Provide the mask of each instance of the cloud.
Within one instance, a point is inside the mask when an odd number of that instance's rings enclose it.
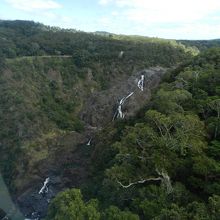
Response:
[[[113,1],[111,0],[99,0],[98,4],[99,3],[101,5],[107,5]]]
[[[117,19],[118,23],[130,24],[130,27],[128,31],[127,29],[127,33],[140,34],[163,37],[180,38],[187,33],[189,38],[194,38],[198,37],[197,32],[201,34],[201,39],[204,35],[204,38],[209,38],[210,34],[206,33],[202,33],[203,30],[208,31],[213,34],[215,28],[219,28],[218,21],[220,21],[220,0],[151,0],[100,0],[99,3],[105,6],[109,6],[113,11],[106,15],[113,19]],[[117,11],[116,15],[114,11]]]
[[[120,8],[121,12],[127,19],[144,23],[149,22],[153,23],[164,22],[162,23],[169,22],[182,22],[195,21],[203,18],[217,11],[220,11],[220,0],[208,0],[210,1],[202,0],[181,0],[183,1],[173,0],[118,0],[101,0],[101,2],[106,4],[113,3],[116,7]]]
[[[198,39],[202,40],[207,39],[214,39],[219,38],[220,34],[220,26],[219,24],[213,25],[203,24],[197,23],[193,24],[189,23],[178,27],[172,28],[157,28],[157,32],[160,36],[164,36],[166,38],[175,38],[172,36],[178,36],[178,39]]]
[[[61,8],[63,6],[58,3],[52,0],[6,0],[11,6],[17,9],[23,10],[26,11],[45,10]]]
[[[44,19],[46,19],[48,24],[51,25],[57,24],[56,25],[56,26],[64,28],[72,28],[76,27],[76,21],[71,17],[66,16],[51,12],[46,11],[42,13],[41,16],[42,17],[43,15]]]

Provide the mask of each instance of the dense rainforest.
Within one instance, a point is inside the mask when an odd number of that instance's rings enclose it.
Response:
[[[189,46],[199,49],[201,51],[203,51],[207,49],[215,47],[219,47],[220,43],[220,39],[216,39],[214,40],[180,40],[176,41],[179,42],[185,45],[185,46]]]
[[[0,21],[0,105],[0,166],[3,177],[13,196],[20,204],[22,211],[31,209],[30,214],[38,211],[28,198],[32,197],[39,203],[44,204],[42,199],[47,198],[46,202],[49,207],[47,214],[41,213],[46,220],[99,219],[116,220],[161,219],[200,220],[219,219],[220,212],[220,56],[219,41],[179,41],[154,38],[97,33],[88,33],[45,26],[38,23],[26,21]],[[122,98],[123,94],[131,96],[132,105],[126,107],[127,116],[114,120],[115,103],[120,102],[116,99]],[[47,187],[53,191],[51,201],[44,195],[40,196],[39,183],[49,176],[53,178]],[[145,77],[142,90],[133,88],[132,84],[140,75]],[[58,181],[60,187],[55,187]]]
[[[82,131],[84,128],[83,121],[79,119],[78,115],[87,96],[94,91],[100,91],[105,90],[110,87],[110,82],[115,78],[119,80],[122,75],[131,75],[132,73],[147,67],[158,66],[170,67],[179,63],[191,57],[194,51],[192,48],[186,48],[182,45],[168,41],[158,39],[154,42],[144,42],[126,41],[99,36],[99,35],[48,27],[38,23],[23,21],[0,21],[0,45],[1,63],[0,88],[2,96],[0,102],[2,106],[1,113],[1,127],[0,135],[3,147],[1,149],[4,153],[0,154],[4,159],[1,160],[3,174],[8,185],[14,185],[10,188],[16,191],[16,187],[20,181],[16,180],[16,184],[11,177],[19,176],[27,167],[32,168],[31,164],[39,161],[47,157],[46,147],[48,140],[53,139],[57,136],[73,131]],[[24,183],[24,178],[28,178],[27,171],[20,177]],[[119,58],[122,51],[124,53],[123,57]],[[33,44],[37,47],[32,50]],[[44,146],[38,146],[40,142]],[[21,157],[17,156],[21,153]]]
[[[86,185],[82,192],[85,198],[98,198],[92,207],[97,216],[93,219],[208,219],[220,219],[220,132],[220,95],[219,91],[220,79],[220,49],[210,49],[195,58],[190,62],[165,75],[163,82],[155,92],[151,100],[137,116],[127,121],[117,123],[104,130],[99,136],[91,165],[91,185]],[[71,219],[71,206],[77,207],[80,192],[73,189],[62,193],[52,202],[47,219],[52,219],[56,217],[60,219],[68,212],[67,218]],[[84,217],[88,215],[88,211],[93,200],[87,200],[83,206],[85,210]],[[60,204],[66,204],[70,212],[61,208]],[[67,196],[70,200],[66,201]]]

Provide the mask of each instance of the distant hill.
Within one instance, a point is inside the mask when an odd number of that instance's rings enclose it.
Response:
[[[63,29],[56,27],[52,27],[46,26],[40,23],[36,23],[32,21],[23,21],[19,20],[11,21],[0,20],[0,55],[8,58],[12,58],[20,56],[53,55],[71,55],[78,50],[83,50],[84,52],[93,56],[103,56],[106,52],[105,56],[108,56],[116,51],[126,51],[130,53],[148,53],[148,57],[151,50],[154,49],[154,54],[156,50],[162,51],[170,48],[175,50],[183,53],[188,51],[192,54],[197,52],[192,48],[183,46],[182,44],[175,41],[166,40],[132,36],[116,35],[110,34],[106,32],[87,33],[70,29]],[[125,41],[129,41],[129,43],[125,43]],[[145,52],[145,49],[149,51]]]
[[[196,47],[201,51],[206,50],[204,49],[208,49],[212,47],[220,47],[220,39],[215,39],[213,40],[177,40],[177,42],[179,42],[189,47]]]
[[[102,36],[108,36],[108,37],[113,35],[115,34],[107,32],[105,31],[97,31],[92,33],[94,33],[94,34]]]

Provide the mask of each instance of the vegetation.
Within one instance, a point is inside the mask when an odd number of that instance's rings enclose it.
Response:
[[[12,58],[20,56],[61,55],[72,55],[75,59],[77,56],[76,64],[81,65],[86,65],[94,62],[109,63],[113,62],[118,55],[120,51],[124,51],[124,59],[128,61],[135,62],[145,59],[145,66],[154,66],[156,65],[171,66],[187,58],[187,55],[197,52],[189,47],[187,48],[182,45],[175,42],[161,39],[151,39],[145,38],[142,40],[137,40],[133,37],[122,37],[116,35],[105,37],[95,34],[90,34],[78,31],[73,31],[47,27],[41,24],[27,21],[0,21],[0,54],[1,54],[8,58]]]
[[[87,33],[44,26],[38,23],[23,21],[0,21],[0,127],[0,169],[11,191],[18,191],[33,178],[43,160],[56,161],[56,156],[65,151],[70,153],[72,145],[65,143],[65,135],[83,132],[85,123],[80,119],[79,114],[89,94],[109,88],[113,79],[123,74],[129,75],[133,72],[152,66],[175,67],[166,74],[160,87],[154,91],[151,101],[134,117],[127,120],[119,120],[109,125],[97,134],[95,148],[90,159],[89,181],[82,185],[80,189],[69,189],[60,193],[51,203],[46,220],[72,219],[129,220],[147,219],[218,220],[220,215],[220,78],[220,48],[205,49],[211,45],[204,42],[192,42],[157,39],[134,36],[124,36],[105,33]],[[204,50],[200,55],[198,49]]]
[[[49,219],[64,220],[62,219],[70,220],[74,219],[85,220],[85,219],[92,220],[97,220],[101,219],[106,220],[139,220],[138,216],[131,213],[132,212],[126,211],[122,211],[116,207],[115,206],[111,206],[103,212],[100,212],[98,205],[98,201],[93,199],[85,203],[83,200],[80,190],[74,189],[70,189],[72,190],[66,190],[65,192],[59,193],[57,197],[52,201],[48,215],[46,219],[51,220]]]
[[[8,185],[10,185],[12,175],[15,179],[19,173],[27,171],[27,167],[31,167],[29,159],[32,158],[32,162],[38,151],[37,143],[39,138],[47,139],[51,130],[56,134],[60,133],[62,130],[67,131],[75,130],[80,132],[83,128],[83,124],[76,116],[78,103],[73,88],[74,83],[77,79],[77,71],[75,70],[76,74],[69,81],[69,72],[73,71],[71,64],[71,60],[67,59],[62,59],[44,60],[40,58],[34,59],[8,60],[5,67],[2,69],[0,77],[0,90],[2,95],[0,99],[1,107],[0,117],[1,125],[0,134],[2,147],[1,148],[1,165],[3,174]],[[45,151],[46,146],[42,146]],[[14,184],[11,188],[15,189]],[[30,151],[33,154],[29,155]]]
[[[180,40],[176,41],[188,47],[190,46],[191,47],[199,49],[200,51],[204,51],[204,50],[216,47],[219,47],[220,45],[220,39],[216,39],[214,40]]]
[[[79,119],[78,115],[88,95],[93,91],[99,91],[108,88],[110,81],[124,73],[128,74],[146,67],[158,65],[166,67],[176,65],[192,56],[190,51],[187,51],[176,43],[175,47],[168,41],[163,40],[139,42],[127,41],[80,32],[73,30],[66,30],[45,26],[41,24],[27,21],[0,21],[0,85],[1,96],[0,100],[1,108],[0,115],[1,161],[0,165],[4,178],[11,190],[15,191],[31,178],[29,172],[33,172],[37,164],[51,156],[59,150],[59,146],[53,147],[49,146],[56,144],[57,138],[72,131],[82,132],[84,128],[83,122]],[[123,57],[119,58],[120,51],[124,51]]]
[[[87,199],[92,198],[98,199],[102,212],[106,212],[112,205],[121,209],[129,209],[130,214],[122,219],[136,219],[135,214],[141,219],[209,219],[218,220],[220,215],[220,159],[220,95],[219,91],[220,79],[220,49],[211,49],[196,57],[189,63],[176,70],[170,72],[165,78],[159,89],[155,93],[150,103],[141,111],[137,117],[125,122],[118,122],[102,131],[98,138],[95,152],[93,156],[91,173],[92,179],[91,184],[86,184],[82,190]],[[50,210],[54,209],[52,204]]]

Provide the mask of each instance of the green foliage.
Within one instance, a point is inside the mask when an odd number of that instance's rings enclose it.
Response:
[[[133,65],[133,63],[140,63],[140,60],[144,61],[144,67],[149,66],[154,66],[158,65],[165,66],[171,66],[184,60],[196,53],[192,48],[188,47],[188,48],[174,41],[160,39],[144,38],[140,39],[136,37],[131,37],[116,35],[111,37],[103,35],[92,34],[70,30],[60,29],[52,27],[48,27],[41,24],[27,21],[0,21],[0,52],[8,58],[13,58],[17,56],[29,56],[52,55],[72,55],[75,64],[79,67],[84,67],[91,63],[97,62],[98,63],[102,62],[109,63],[118,60],[118,55],[120,51],[124,51],[124,58],[122,59]]]
[[[81,50],[77,49],[79,50],[75,50],[73,53],[72,57],[74,62],[77,67],[81,68],[87,66],[88,66],[89,62],[92,58],[90,53],[86,50]]]
[[[85,126],[79,118],[79,113],[83,107],[83,103],[92,92],[102,90],[109,88],[111,80],[125,73],[129,75],[133,72],[151,66],[156,66],[158,65],[167,67],[175,65],[192,57],[194,51],[188,52],[186,47],[172,41],[157,39],[149,39],[139,40],[134,37],[125,40],[119,36],[103,36],[71,30],[67,30],[45,26],[39,23],[24,21],[0,21],[0,69],[1,73],[0,78],[0,90],[1,94],[0,103],[2,107],[0,111],[0,135],[3,148],[0,149],[1,157],[1,169],[8,184],[13,185],[12,189],[17,190],[13,183],[18,181],[18,177],[22,183],[24,175],[29,179],[29,173],[26,173],[29,167],[29,172],[38,164],[49,155],[55,155],[47,139],[52,135],[54,140],[62,133],[67,133],[73,131],[82,132]],[[13,156],[18,151],[20,162],[16,160]],[[123,58],[119,59],[120,50],[124,52]]]
[[[0,54],[0,70],[5,68],[5,59],[1,53]]]
[[[117,131],[117,123],[112,129],[115,135],[106,140],[109,135],[101,134],[106,137],[104,143],[96,145],[95,157],[100,159],[94,165],[93,175],[100,175],[94,179],[94,183],[99,185],[99,193],[93,192],[93,196],[97,197],[105,206],[116,205],[121,208],[128,208],[139,215],[141,219],[190,219],[199,220],[218,219],[218,196],[220,191],[219,135],[219,100],[220,68],[219,63],[220,49],[211,49],[194,58],[194,60],[169,74],[154,94],[151,101],[148,105],[146,112],[141,114],[130,123],[129,121]],[[106,134],[112,131],[109,128]],[[102,138],[98,141],[102,143]]]
[[[103,215],[102,219],[105,220],[139,220],[139,219],[138,215],[133,214],[129,211],[122,211],[116,207],[115,206],[111,206],[107,209],[106,209]]]
[[[136,220],[141,219],[206,220],[210,219],[217,220],[220,215],[220,201],[219,197],[220,187],[220,81],[220,49],[214,48],[203,52],[190,61],[169,72],[160,86],[154,93],[150,102],[137,116],[127,121],[122,121],[111,124],[97,135],[95,148],[90,163],[90,181],[85,183],[82,191],[86,201],[84,200],[80,190],[72,189],[59,193],[50,206],[46,220],[80,219],[96,220],[113,219]],[[118,74],[129,73],[146,67],[159,65],[169,67],[192,58],[199,51],[182,45],[195,43],[209,48],[210,42],[206,45],[201,42],[184,42],[180,44],[175,41],[171,41],[133,36],[133,37],[108,34],[99,35],[47,27],[38,23],[22,21],[0,21],[0,90],[1,94],[0,101],[0,131],[1,147],[0,152],[1,170],[7,183],[12,188],[16,189],[16,180],[24,178],[30,169],[34,167],[44,159],[64,149],[57,145],[54,150],[50,141],[74,131],[82,132],[84,124],[79,120],[78,116],[84,102],[92,91],[98,91],[108,88],[110,80]],[[124,52],[123,57],[119,59],[120,50]],[[39,142],[43,146],[37,146]]]
[[[214,40],[180,40],[176,41],[179,42],[186,46],[194,47],[195,48],[201,50],[199,51],[203,51],[209,48],[219,47],[220,45],[220,40],[218,39]]]
[[[213,196],[209,198],[209,202],[210,214],[212,219],[217,219],[215,220],[219,219],[220,213],[220,196],[216,195],[213,195]]]
[[[161,210],[161,214],[154,219],[159,220],[167,220],[165,219],[174,220],[187,220],[187,214],[184,209],[185,208],[179,207],[175,204],[171,204],[170,208],[168,209],[163,209]]]
[[[52,132],[57,133],[71,131],[76,131],[81,132],[83,129],[83,124],[77,116],[78,110],[83,97],[77,98],[74,87],[75,83],[80,80],[78,76],[78,70],[72,66],[71,59],[48,58],[44,60],[43,58],[29,59],[25,58],[23,59],[7,60],[5,68],[1,69],[0,80],[0,91],[2,95],[0,99],[1,108],[0,113],[0,136],[2,146],[0,150],[1,154],[1,161],[0,165],[2,173],[9,187],[14,191],[16,188],[15,184],[19,175],[24,175],[24,170],[30,168],[30,160],[34,161],[35,154],[28,155],[33,149],[31,146],[29,149],[29,143],[37,141]],[[48,145],[46,143],[42,145]]]
[[[59,193],[50,205],[49,211],[46,220],[71,220],[75,219],[80,220],[99,220],[100,218],[100,214],[97,210],[97,201],[93,200],[90,201],[86,204],[84,203],[80,190],[76,189],[72,189],[70,190],[66,190],[65,192]]]
[[[139,220],[139,217],[129,211],[122,211],[116,207],[115,206],[111,206],[105,210],[101,213],[100,213],[97,200],[93,199],[85,203],[83,200],[82,195],[79,189],[70,189],[65,191],[58,194],[55,199],[53,199],[51,204],[50,205],[48,213],[46,220],[71,220],[75,219],[80,220],[100,220],[98,219],[107,220]]]

